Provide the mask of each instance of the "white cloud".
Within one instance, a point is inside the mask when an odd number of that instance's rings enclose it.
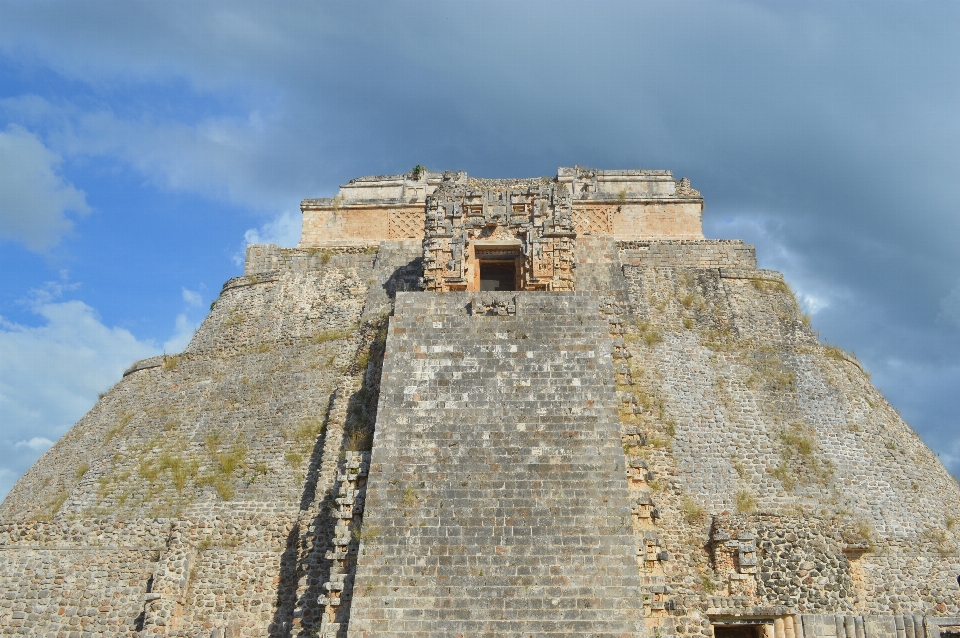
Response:
[[[244,255],[243,251],[248,244],[274,244],[284,247],[295,247],[299,242],[301,237],[302,223],[302,218],[298,211],[295,215],[284,211],[281,215],[255,229],[249,229],[245,232],[240,252],[234,254],[232,259],[235,265],[242,267],[244,263]]]
[[[65,182],[58,173],[61,157],[45,147],[43,143],[32,134],[19,126],[10,125],[5,132],[0,132],[0,237],[25,243],[32,250],[39,251],[56,244],[72,225],[66,212],[85,213],[89,212],[84,193]]]
[[[122,371],[135,360],[158,354],[156,345],[138,340],[126,329],[105,326],[94,309],[79,300],[53,302],[48,299],[54,293],[44,292],[35,296],[44,300],[31,303],[31,310],[46,320],[42,325],[31,327],[0,319],[0,413],[4,422],[0,434],[0,499],[9,490],[16,478],[34,462],[41,452],[61,435],[96,402],[98,393],[108,389],[121,378]]]
[[[780,271],[794,291],[803,312],[813,316],[849,298],[850,294],[837,286],[814,276],[814,272],[805,256],[791,249],[782,239],[780,229],[761,213],[728,213],[720,209],[712,218],[708,217],[705,223],[705,232],[708,237],[742,239],[747,243],[756,244],[759,267]]]
[[[804,312],[808,313],[810,315],[814,315],[830,306],[830,300],[823,296],[815,294],[804,293],[798,294],[799,302]]]
[[[202,306],[202,299],[201,294],[197,291],[192,291],[182,287],[182,295],[183,299],[189,306],[198,307]]]
[[[137,171],[157,188],[192,193],[262,211],[275,210],[298,202],[305,192],[315,196],[321,194],[312,184],[317,181],[316,170],[305,156],[294,162],[290,157],[294,152],[306,154],[307,150],[297,147],[291,152],[290,111],[278,108],[266,115],[255,107],[245,111],[172,119],[165,114],[135,118],[104,108],[94,111],[75,105],[49,105],[44,109],[25,97],[0,100],[0,108],[13,116],[35,121],[48,131],[45,135],[51,146],[67,157],[116,159]]]
[[[284,212],[280,216],[256,229],[250,229],[245,232],[244,237],[245,244],[276,244],[283,247],[292,247],[300,243],[302,220],[299,213],[295,214]]]
[[[168,353],[179,353],[187,346],[201,324],[204,318],[198,314],[203,307],[203,299],[201,291],[205,288],[201,285],[199,290],[190,290],[182,286],[181,290],[183,300],[186,304],[182,312],[177,315],[174,324],[174,333],[163,345],[163,352]]]
[[[274,155],[279,153],[290,155],[289,151],[278,146],[287,141],[288,113],[280,109],[266,116],[256,108],[237,112],[179,120],[161,116],[126,117],[106,108],[91,110],[68,102],[52,103],[35,94],[0,99],[0,111],[13,119],[44,130],[47,143],[65,156],[87,158],[109,157],[118,159],[137,171],[158,188],[195,193],[261,209],[275,208],[289,203],[291,188],[308,176],[306,166],[292,167],[281,163]]]
[[[175,322],[175,334],[163,344],[163,352],[172,354],[181,352],[189,343],[202,321],[195,322],[190,320],[185,313],[177,314]]]
[[[26,447],[35,451],[43,451],[52,446],[53,441],[45,437],[32,437],[31,439],[19,441],[15,443],[14,447],[20,448],[21,447]]]

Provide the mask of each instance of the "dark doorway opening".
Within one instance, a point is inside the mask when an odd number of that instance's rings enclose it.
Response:
[[[516,266],[514,260],[505,261],[499,261],[485,260],[480,262],[480,291],[513,291],[517,290],[516,281]]]
[[[763,625],[750,625],[744,624],[742,625],[735,625],[719,626],[715,625],[713,628],[715,638],[764,638],[765,633],[763,630]]]

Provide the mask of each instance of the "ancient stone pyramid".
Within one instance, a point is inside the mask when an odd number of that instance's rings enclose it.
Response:
[[[228,281],[206,320],[184,353],[136,362],[113,389],[26,473],[0,507],[0,633],[45,636],[598,636],[756,638],[935,638],[960,633],[960,487],[872,385],[855,357],[819,342],[780,273],[757,269],[754,248],[739,241],[703,239],[701,194],[667,171],[560,169],[555,179],[485,180],[418,170],[411,174],[354,179],[333,199],[305,200],[302,243],[295,249],[250,245],[243,276]]]

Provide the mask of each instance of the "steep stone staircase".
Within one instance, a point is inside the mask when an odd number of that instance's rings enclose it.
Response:
[[[636,545],[617,409],[609,318],[600,314],[597,295],[586,293],[399,293],[388,337],[349,628],[350,636],[644,636]]]

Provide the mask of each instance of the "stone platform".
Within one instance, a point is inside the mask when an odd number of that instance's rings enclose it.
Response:
[[[618,420],[608,322],[599,314],[597,297],[583,293],[399,293],[389,332],[349,633],[353,636],[644,636],[638,572]]]

